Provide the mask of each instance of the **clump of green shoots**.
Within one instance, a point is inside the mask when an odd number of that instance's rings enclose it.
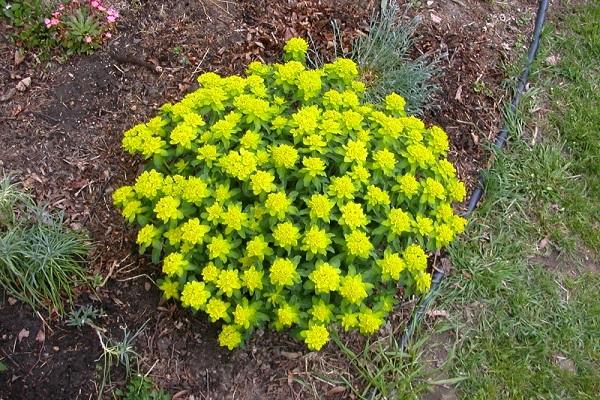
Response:
[[[117,398],[124,400],[170,400],[171,396],[165,391],[159,388],[155,388],[153,382],[148,376],[137,374],[131,377],[131,378],[125,387],[115,390],[113,394],[117,396]]]
[[[135,370],[139,372],[139,354],[136,352],[134,344],[136,339],[144,329],[148,321],[145,322],[138,330],[133,333],[125,327],[121,327],[124,336],[120,339],[106,336],[103,329],[93,326],[100,341],[102,349],[102,354],[99,359],[102,360],[102,379],[99,391],[99,399],[101,399],[105,388],[111,381],[113,368],[120,366],[124,368],[125,372],[125,376],[128,381],[131,378],[134,366],[133,363],[135,363]]]
[[[100,318],[104,315],[101,309],[97,309],[92,305],[86,305],[73,310],[69,314],[66,321],[66,325],[69,326],[80,328],[85,325],[89,325],[94,327],[94,321]]]
[[[43,309],[63,315],[65,311],[65,304],[72,306],[74,295],[74,288],[89,283],[89,278],[85,269],[85,263],[90,247],[89,242],[84,235],[65,226],[62,215],[48,212],[45,208],[36,205],[32,198],[15,184],[11,183],[10,177],[6,176],[0,179],[0,288],[8,295],[29,305],[36,311]]]

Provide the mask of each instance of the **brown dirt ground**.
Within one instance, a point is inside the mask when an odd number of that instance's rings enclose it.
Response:
[[[64,63],[37,63],[31,53],[18,66],[13,62],[15,48],[6,40],[0,41],[0,98],[23,78],[32,77],[31,88],[0,103],[0,168],[12,173],[43,202],[66,213],[67,220],[74,228],[87,230],[96,243],[90,270],[106,278],[107,283],[94,294],[83,292],[78,303],[100,305],[108,315],[97,322],[118,338],[124,325],[134,331],[148,321],[137,341],[143,371],[149,371],[154,381],[181,399],[278,399],[318,397],[353,398],[335,384],[313,379],[311,371],[320,370],[335,383],[342,376],[354,379],[341,355],[331,346],[321,353],[306,353],[305,348],[284,335],[259,331],[245,349],[227,352],[216,345],[217,326],[161,301],[159,292],[150,280],[157,277],[157,269],[137,254],[132,232],[111,205],[110,192],[130,180],[139,172],[139,162],[121,152],[120,136],[125,129],[149,117],[160,104],[178,99],[194,85],[194,77],[201,72],[240,73],[249,60],[260,58],[270,61],[278,58],[284,40],[294,35],[310,36],[324,49],[332,39],[330,21],[336,18],[348,39],[364,31],[376,1],[326,0],[292,1],[263,0],[141,1],[123,5],[119,33],[106,48],[86,57],[75,57]],[[426,116],[427,121],[446,127],[452,142],[451,157],[457,163],[461,177],[472,185],[485,161],[484,143],[493,138],[498,126],[499,104],[505,97],[503,62],[520,53],[531,26],[535,2],[531,0],[480,1],[474,0],[422,1],[412,13],[423,17],[416,51],[440,57],[442,72],[437,81],[442,90],[434,98],[439,107]],[[27,307],[4,300],[0,305],[0,360],[10,368],[0,375],[0,399],[87,399],[96,396],[98,376],[95,366],[102,349],[92,328],[67,328],[63,321],[32,314]],[[398,333],[410,312],[411,302],[399,308],[386,328],[391,333]],[[8,27],[1,21],[0,36],[7,38]],[[23,329],[31,333],[18,340]],[[347,337],[357,347],[362,342]]]

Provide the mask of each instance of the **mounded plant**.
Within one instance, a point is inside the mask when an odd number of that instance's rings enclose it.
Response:
[[[427,127],[420,119],[406,115],[404,98],[390,93],[380,106],[363,101],[365,86],[359,79],[359,70],[352,60],[340,58],[318,69],[307,69],[305,62],[307,43],[295,37],[284,46],[284,64],[249,63],[245,76],[222,77],[209,71],[198,78],[201,87],[175,104],[164,104],[157,116],[124,132],[123,148],[146,159],[145,170],[132,185],[114,190],[113,199],[127,221],[140,226],[137,239],[141,252],[150,251],[154,262],[161,262],[164,276],[159,283],[165,298],[178,300],[185,308],[206,313],[211,321],[224,324],[218,342],[231,349],[243,343],[255,328],[268,326],[278,330],[288,329],[312,350],[319,350],[329,340],[329,331],[336,325],[370,335],[378,330],[399,297],[427,292],[432,279],[427,270],[427,253],[447,245],[465,227],[465,220],[453,212],[451,202],[464,200],[465,186],[457,179],[455,167],[445,159],[449,140],[441,127]]]

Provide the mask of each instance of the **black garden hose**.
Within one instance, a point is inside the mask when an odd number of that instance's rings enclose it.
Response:
[[[534,29],[528,51],[526,64],[518,79],[514,94],[509,109],[509,114],[514,113],[517,109],[521,97],[526,88],[530,72],[531,67],[537,55],[542,31],[544,25],[546,13],[549,5],[549,0],[540,0],[539,3],[535,21]],[[413,335],[416,328],[422,319],[432,301],[436,297],[440,284],[445,276],[444,272],[440,269],[434,268],[430,290],[421,301],[408,324],[406,329],[401,339],[401,348],[405,349]],[[468,202],[468,206],[463,216],[468,217],[477,207],[484,193],[484,186],[485,182],[483,174],[480,174],[477,187],[473,191],[470,196]],[[506,143],[509,129],[505,119],[496,139],[494,146],[497,150],[502,150]]]

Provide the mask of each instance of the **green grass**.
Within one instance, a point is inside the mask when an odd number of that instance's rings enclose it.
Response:
[[[350,389],[357,398],[364,399],[379,400],[397,398],[416,399],[428,389],[422,378],[427,374],[421,361],[421,343],[416,344],[408,351],[401,349],[399,342],[393,335],[366,344],[360,352],[355,353],[341,341],[335,334],[332,339],[349,361],[353,371],[353,378],[359,378],[360,385],[344,378],[343,384]]]
[[[596,399],[600,390],[600,276],[599,268],[600,229],[600,114],[598,110],[600,102],[600,4],[595,3],[575,9],[564,21],[547,31],[542,59],[549,54],[559,55],[559,62],[551,67],[539,62],[532,79],[535,90],[528,92],[520,110],[527,111],[540,105],[550,111],[544,119],[526,117],[524,122],[520,115],[511,116],[511,141],[505,153],[496,154],[494,165],[487,173],[486,197],[473,217],[465,235],[448,250],[455,271],[444,283],[436,307],[448,310],[451,316],[449,324],[457,329],[456,352],[449,362],[452,376],[467,378],[456,386],[461,398],[476,399]],[[538,137],[534,138],[535,126],[539,127]]]
[[[598,111],[600,102],[600,24],[600,5],[597,1],[584,8],[567,22],[569,28],[556,36],[553,45],[560,58],[560,62],[549,71],[555,78],[555,85],[549,87],[550,97],[554,104],[554,111],[550,117],[550,123],[557,128],[568,152],[573,160],[572,171],[573,175],[581,175],[578,180],[580,190],[565,199],[566,219],[568,224],[590,248],[600,248],[600,236],[597,232],[600,228],[600,194],[600,115]]]

